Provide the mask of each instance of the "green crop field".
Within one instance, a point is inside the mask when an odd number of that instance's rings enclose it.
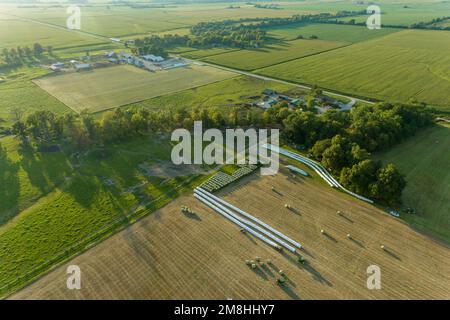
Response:
[[[325,41],[318,39],[320,40],[298,40],[282,42],[283,43],[269,45],[260,49],[248,50],[243,50],[220,54],[204,58],[204,61],[229,67],[245,70],[252,70],[269,66],[290,60],[310,55],[347,45],[345,43],[333,41]]]
[[[441,31],[405,30],[377,39],[356,44],[317,55],[296,60],[259,70],[258,73],[283,79],[312,84],[339,91],[384,100],[406,102],[411,98],[447,109],[450,105],[450,33]]]
[[[137,218],[162,206],[205,177],[205,173],[195,173],[180,169],[176,175],[164,175],[165,164],[170,162],[171,145],[167,137],[153,136],[120,143],[95,151],[76,159],[63,152],[50,155],[22,152],[16,153],[18,141],[11,137],[0,139],[0,143],[7,149],[7,157],[0,156],[0,219],[0,286],[0,295],[13,288],[23,284],[49,267],[81,249],[88,243],[98,240]],[[141,163],[148,165],[158,164],[160,175],[146,175],[138,168]],[[24,210],[17,215],[7,215],[6,205],[12,208],[20,201]],[[24,195],[34,196],[34,204],[21,201]],[[44,187],[49,189],[44,196],[38,192]]]
[[[399,29],[388,28],[384,28],[376,30],[371,30],[364,26],[337,25],[331,24],[314,24],[304,25],[299,24],[295,25],[283,26],[267,28],[265,30],[273,37],[289,40],[295,39],[301,34],[305,39],[315,34],[319,39],[324,40],[344,42],[353,43],[372,39],[380,37],[399,31]]]
[[[425,3],[410,3],[406,1],[405,2],[380,4],[381,14],[381,24],[386,25],[409,26],[409,25],[420,22],[428,22],[434,19],[449,15],[450,11],[450,3],[446,1],[440,1]],[[338,20],[347,21],[354,18],[356,22],[365,22],[369,16],[357,16],[359,17],[343,18]]]
[[[418,214],[403,214],[402,217],[407,221],[420,230],[430,232],[450,243],[450,222],[449,218],[450,208],[450,125],[437,125],[430,128],[425,129],[412,138],[384,153],[375,156],[385,162],[391,162],[395,164],[402,173],[406,175],[407,185],[403,194],[403,200],[404,206],[415,208]]]
[[[45,77],[34,80],[35,83],[74,110],[78,112],[84,109],[95,112],[167,94],[233,77],[234,73],[206,66],[199,66],[194,64],[189,66],[155,72],[151,72],[128,65],[117,66],[76,73],[70,73]]]
[[[236,51],[237,51],[241,50],[237,48],[209,48],[207,49],[201,49],[196,50],[194,49],[190,49],[192,50],[187,52],[183,52],[180,54],[184,57],[192,59],[199,59],[207,57]]]
[[[295,14],[310,13],[310,10],[281,10],[259,9],[249,5],[241,4],[240,8],[232,9],[227,8],[230,4],[221,3],[217,4],[191,4],[171,6],[164,8],[133,8],[125,6],[104,5],[98,6],[83,6],[81,12],[82,16],[81,23],[81,30],[86,32],[109,37],[118,37],[134,35],[141,35],[150,32],[159,32],[183,28],[202,21],[247,18],[280,17],[287,17]],[[48,7],[42,6],[23,8],[11,6],[1,8],[5,14],[36,20],[46,23],[65,27],[68,16],[65,5]]]
[[[6,18],[4,19],[0,19],[0,48],[14,48],[18,46],[24,47],[28,46],[32,47],[33,44],[37,42],[44,46],[51,45],[55,48],[74,47],[82,45],[97,44],[106,43],[105,39],[100,39],[74,31],[70,31],[57,27],[53,27],[46,25],[14,18]],[[14,29],[14,33],[10,31]]]

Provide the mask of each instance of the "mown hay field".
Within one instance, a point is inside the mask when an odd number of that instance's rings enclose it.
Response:
[[[233,77],[234,73],[206,66],[193,65],[155,72],[148,71],[129,65],[123,65],[96,69],[89,71],[78,72],[55,75],[32,80],[39,86],[77,112],[87,109],[91,112],[95,112],[175,92],[180,91]]]
[[[450,262],[450,249],[416,232],[402,222],[368,205],[327,187],[311,178],[294,178],[284,173],[271,177],[249,177],[219,193],[222,197],[303,244],[302,254],[308,262],[302,266],[293,255],[276,251],[250,235],[241,233],[238,227],[190,196],[182,197],[51,272],[12,296],[13,299],[256,299],[394,299],[434,298],[448,299],[450,295],[450,280],[448,276],[448,266]],[[67,290],[66,267],[75,264],[81,268],[82,290]],[[372,264],[381,268],[381,290],[368,290],[367,285],[367,269]],[[263,265],[253,270],[245,264],[245,260],[254,260],[256,256],[262,258]],[[278,270],[283,270],[289,280],[283,288],[277,284]],[[181,205],[186,205],[194,211],[194,215],[180,213]],[[288,210],[283,206],[288,202],[295,210]],[[348,233],[352,234],[352,240],[345,237]],[[320,229],[325,229],[327,235],[321,234]],[[278,192],[270,191],[273,185]],[[342,215],[336,214],[341,209]]]
[[[202,60],[212,63],[229,67],[245,70],[252,70],[281,63],[290,60],[303,57],[325,51],[344,46],[347,43],[333,41],[315,40],[293,40],[267,45],[265,47],[258,49],[252,49],[235,51],[206,57]]]
[[[342,92],[384,100],[405,102],[412,99],[443,107],[448,110],[450,103],[450,33],[439,31],[405,30],[377,39],[360,43],[347,47],[262,69],[258,73],[278,78],[317,85],[325,88],[337,90]]]
[[[450,125],[441,124],[425,129],[403,143],[386,152],[375,156],[386,163],[393,162],[406,177],[407,185],[402,196],[403,205],[417,210],[417,214],[402,214],[403,218],[417,228],[423,231],[428,232],[450,243],[450,160]]]

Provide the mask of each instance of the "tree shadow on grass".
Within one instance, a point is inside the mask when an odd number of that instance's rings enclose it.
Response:
[[[7,156],[6,149],[3,149],[0,144],[0,226],[4,224],[14,217],[18,212],[18,201],[20,194],[20,184],[18,176],[19,165],[9,160]]]
[[[77,202],[82,206],[86,208],[91,207],[92,203],[98,192],[100,188],[100,182],[98,182],[97,178],[93,176],[87,176],[75,175],[72,180],[68,187],[66,188],[66,192],[72,195]]]
[[[22,158],[20,162],[20,165],[27,174],[31,184],[39,189],[41,193],[45,194],[54,189],[54,187],[63,182],[65,178],[72,174],[72,165],[65,153],[61,152],[49,153],[44,153],[36,152],[32,147],[22,144],[18,151]]]

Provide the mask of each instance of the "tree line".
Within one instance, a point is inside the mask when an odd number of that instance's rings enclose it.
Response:
[[[167,57],[167,49],[178,46],[199,47],[224,46],[240,48],[257,48],[263,46],[268,39],[267,33],[264,28],[293,24],[304,23],[312,23],[326,20],[326,19],[346,17],[361,14],[359,11],[341,11],[335,14],[327,13],[296,15],[285,18],[247,18],[223,20],[224,21],[202,22],[198,23],[190,28],[190,35],[183,36],[168,34],[161,36],[152,35],[143,39],[135,39],[134,44],[130,49],[136,54],[153,54]]]
[[[27,46],[23,47],[18,46],[17,48],[4,48],[1,53],[2,58],[4,66],[20,66],[27,62],[31,62],[42,57],[43,53],[47,51],[48,55],[53,55],[53,47],[50,45],[44,48],[41,44],[35,43],[32,48]]]
[[[347,188],[362,195],[370,197],[382,203],[392,205],[399,203],[402,191],[405,186],[404,178],[392,163],[384,166],[378,161],[373,160],[370,153],[376,151],[384,150],[404,139],[415,134],[419,129],[432,123],[432,116],[426,107],[419,105],[408,105],[381,103],[369,106],[361,105],[354,108],[349,112],[330,110],[319,116],[313,112],[289,108],[282,102],[265,111],[247,107],[213,108],[202,108],[171,110],[166,109],[151,111],[147,109],[135,107],[126,109],[120,108],[105,113],[102,119],[98,120],[88,113],[57,115],[49,111],[36,111],[12,126],[12,132],[23,140],[21,142],[44,149],[56,144],[61,144],[73,151],[80,152],[88,150],[92,147],[155,133],[168,132],[178,128],[193,129],[193,121],[203,121],[203,128],[253,127],[260,128],[279,128],[283,141],[309,150],[310,156],[321,162]]]

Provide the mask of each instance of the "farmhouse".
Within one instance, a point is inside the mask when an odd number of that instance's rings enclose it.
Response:
[[[53,64],[50,67],[50,69],[54,71],[57,71],[62,70],[60,69],[64,67],[64,63],[60,62],[57,62]]]
[[[272,95],[276,94],[277,92],[271,89],[266,88],[266,89],[263,90],[262,94],[265,95],[269,96]]]
[[[148,54],[148,55],[141,56],[144,57],[142,58],[148,61],[155,62],[160,62],[164,61],[164,58],[160,56],[156,56],[152,54]]]

